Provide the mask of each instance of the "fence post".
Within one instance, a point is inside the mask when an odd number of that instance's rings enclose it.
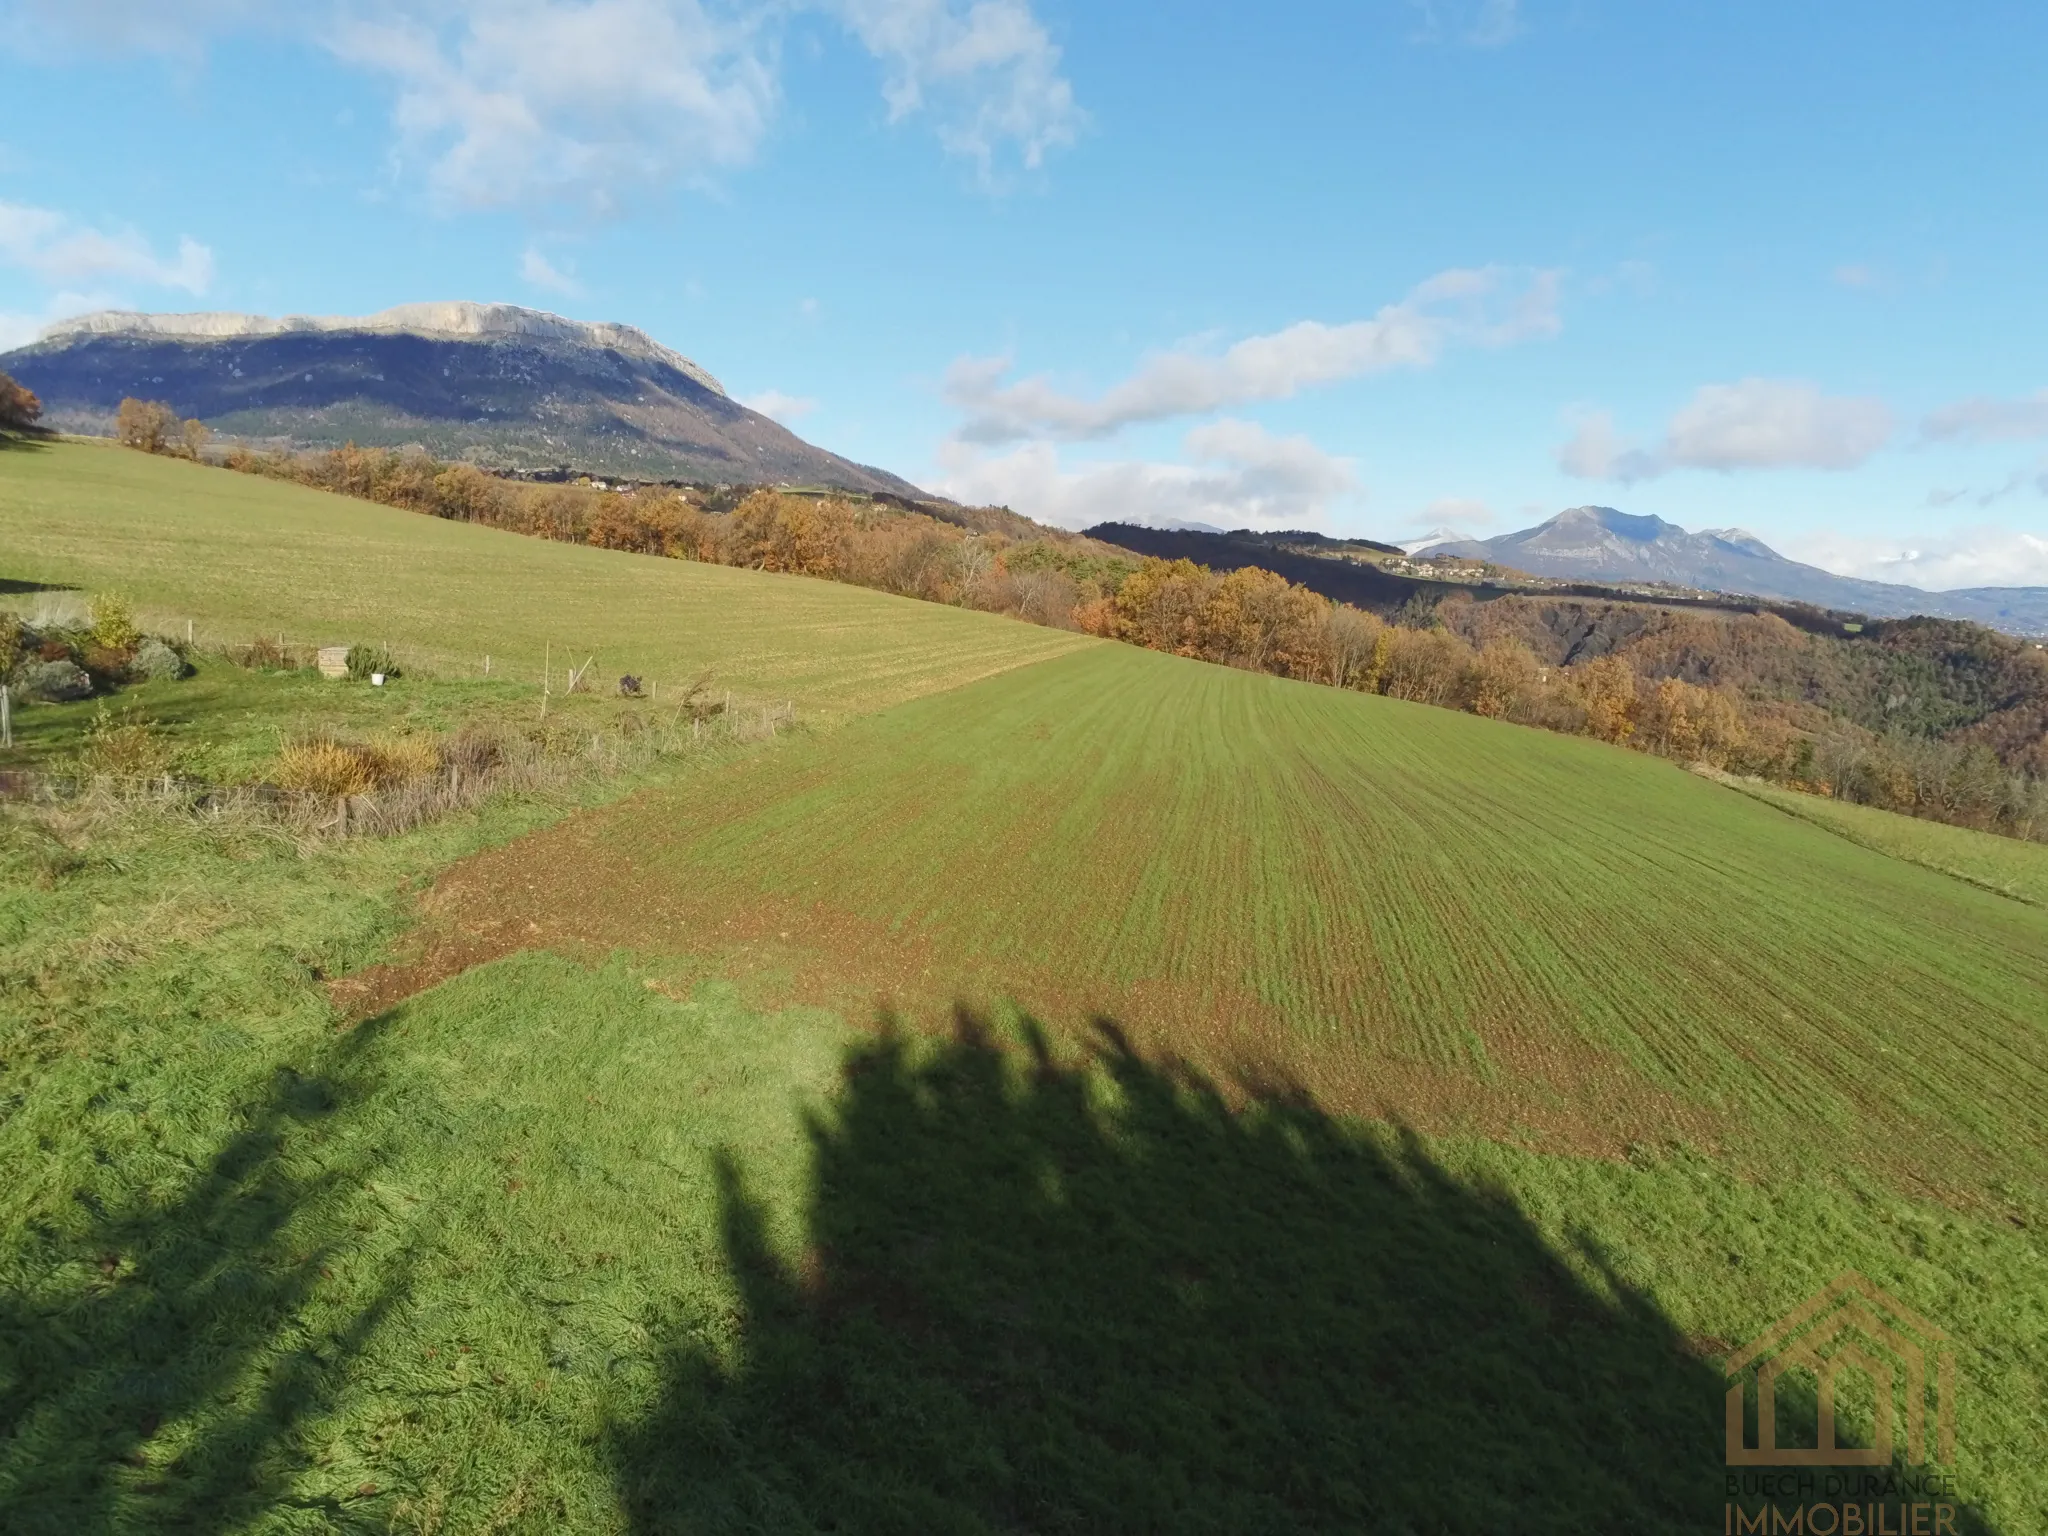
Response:
[[[0,747],[11,748],[13,744],[11,725],[11,690],[8,684],[0,684]]]

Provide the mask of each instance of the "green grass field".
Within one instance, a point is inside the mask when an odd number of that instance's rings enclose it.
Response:
[[[25,1531],[1507,1530],[1722,1530],[1721,1355],[1853,1267],[1948,1329],[1958,1362],[1958,1530],[2032,1532],[2048,1502],[2048,1268],[2042,1252],[2048,912],[1872,848],[1641,756],[1471,718],[1098,645],[1033,660],[1005,646],[1046,632],[821,585],[530,543],[505,580],[569,592],[649,636],[678,591],[700,596],[686,635],[809,699],[816,727],[552,804],[506,799],[400,837],[320,847],[147,811],[0,815],[0,1167],[0,1364],[0,1524]],[[431,726],[532,702],[525,690],[446,677],[388,694],[216,668],[135,696],[226,771],[278,728]],[[449,589],[405,643],[458,660],[497,618],[452,555],[500,537],[182,466],[144,462],[137,485],[254,487],[239,516],[252,571],[269,524],[312,570],[345,571],[352,538],[384,539]],[[176,569],[72,568],[21,509],[77,496],[59,530],[118,515],[120,454],[0,457],[8,579],[105,583],[237,633],[271,626],[262,583],[207,585],[202,527]],[[74,707],[26,710],[26,756],[60,754]],[[845,602],[861,642],[781,628]],[[1788,1418],[1811,1442],[1814,1399],[1791,1391]]]
[[[2048,907],[2048,846],[1928,821],[1874,808],[1805,795],[1761,782],[1739,781],[1730,786],[1797,818],[1828,829],[1862,846],[1959,878],[2037,906]]]
[[[836,584],[555,544],[98,444],[60,442],[0,453],[0,581],[122,590],[155,622],[179,636],[192,618],[199,638],[228,643],[282,633],[290,644],[388,643],[401,658],[451,676],[480,675],[487,654],[495,675],[537,684],[550,647],[558,669],[595,657],[594,673],[608,682],[627,672],[674,687],[707,670],[742,697],[795,701],[803,715],[837,719],[1093,643],[1073,634]]]
[[[1539,1144],[1605,1152],[1680,1138],[1758,1166],[1802,1147],[1892,1172],[1908,1186],[2048,1207],[2048,1143],[2038,1111],[2048,1100],[2048,914],[1856,845],[1647,757],[1435,710],[1116,648],[1096,649],[899,707],[802,746],[638,798],[451,875],[440,912],[606,950],[733,950],[729,963],[845,980],[929,1005],[1014,997],[1042,1017],[1081,1023],[1100,1013],[1221,1073],[1297,1076],[1330,1102],[1444,1128],[1528,1135]],[[533,867],[555,872],[527,895]]]

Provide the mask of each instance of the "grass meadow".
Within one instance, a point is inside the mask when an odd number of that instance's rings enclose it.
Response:
[[[386,644],[406,663],[450,676],[480,675],[487,654],[496,676],[537,685],[550,654],[558,673],[595,655],[594,674],[609,683],[627,672],[676,689],[709,669],[719,686],[756,699],[792,700],[803,714],[837,719],[1096,642],[1019,622],[829,583],[534,540],[101,444],[65,441],[15,447],[0,458],[0,579],[126,593],[148,619],[181,636],[189,618],[199,639],[229,643],[282,634],[291,645]]]
[[[452,871],[431,909],[452,930],[539,932],[586,950],[725,951],[735,964],[882,993],[913,1009],[1015,999],[1041,1017],[1083,1025],[1097,1013],[1217,1074],[1297,1080],[1330,1102],[1444,1131],[1478,1131],[1607,1156],[1678,1139],[1758,1168],[1798,1151],[1855,1162],[1918,1191],[2043,1211],[2048,1159],[2039,1108],[2048,1100],[2048,913],[1864,847],[1667,765],[1586,742],[1121,648],[1098,648],[896,708],[807,743],[628,801]]]
[[[2048,846],[1925,820],[1870,807],[1805,795],[1758,781],[1733,781],[1730,786],[1778,809],[1876,851],[1933,869],[2040,907],[2048,907]]]
[[[338,605],[448,670],[387,692],[216,668],[132,696],[223,777],[252,770],[278,731],[431,729],[533,706],[532,687],[459,675],[549,593],[605,643],[661,645],[799,699],[804,728],[550,801],[505,797],[400,836],[315,845],[135,807],[0,808],[0,1387],[0,1521],[9,1531],[1631,1531],[1722,1530],[1722,1356],[1848,1267],[1947,1328],[1958,1354],[1958,1530],[2030,1533],[2048,1505],[2048,1268],[2041,1250],[2048,914],[1634,754],[1467,717],[1099,645],[1031,657],[1050,632],[819,583],[602,555],[495,535],[110,450],[67,446],[0,460],[7,580],[111,585],[236,638]],[[36,707],[11,764],[59,760],[82,707]],[[261,577],[266,537],[308,575],[295,593]],[[349,585],[363,548],[388,550],[390,590]],[[153,535],[148,499],[187,484],[197,497]],[[1810,1444],[1816,1404],[1792,1391],[1786,1415]],[[594,731],[622,702],[575,699]]]

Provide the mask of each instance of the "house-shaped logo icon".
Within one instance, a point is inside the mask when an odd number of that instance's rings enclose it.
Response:
[[[1911,1465],[1926,1465],[1929,1389],[1932,1385],[1937,1461],[1953,1465],[1954,1362],[1947,1335],[1858,1273],[1850,1270],[1727,1358],[1723,1370],[1729,1381],[1726,1402],[1726,1453],[1729,1466],[1888,1465],[1899,1442],[1897,1416],[1903,1396],[1905,1460]],[[1779,1378],[1795,1368],[1813,1372],[1818,1398],[1818,1442],[1812,1447],[1777,1446],[1776,1395]],[[1837,1379],[1846,1368],[1861,1371],[1873,1387],[1873,1437],[1868,1447],[1836,1445]],[[1754,1377],[1758,1434],[1754,1448],[1746,1442],[1745,1387]]]

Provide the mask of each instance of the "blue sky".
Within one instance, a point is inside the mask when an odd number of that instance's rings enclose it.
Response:
[[[1738,525],[1831,568],[1934,586],[2048,582],[2048,8],[2037,3],[1800,5],[1734,0],[1384,0],[1276,5],[1045,0],[325,0],[0,2],[0,345],[95,306],[357,314],[424,298],[498,299],[641,326],[821,444],[951,493],[1072,524],[1131,514],[1403,536],[1437,524],[1497,533],[1591,500],[1697,527]]]

